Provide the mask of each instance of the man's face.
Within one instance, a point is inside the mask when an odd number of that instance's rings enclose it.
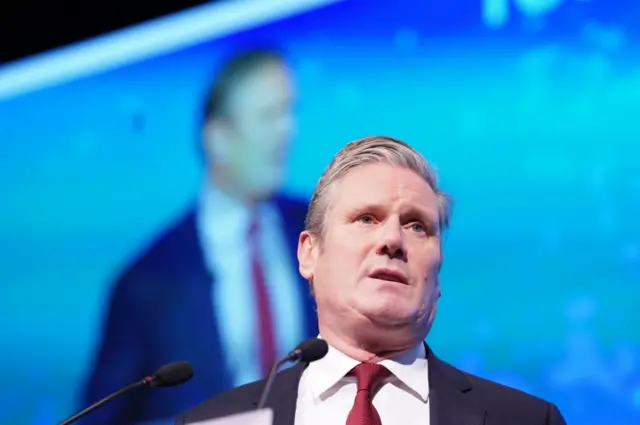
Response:
[[[220,153],[219,159],[214,152],[213,158],[215,165],[225,166],[225,179],[230,179],[230,183],[242,196],[252,200],[260,200],[268,197],[278,190],[283,178],[287,149],[294,132],[294,121],[292,107],[294,96],[294,90],[288,70],[284,64],[274,61],[263,65],[255,70],[235,87],[229,100],[228,118],[224,120],[222,131],[218,131],[213,137],[212,143],[220,144],[215,151]]]
[[[413,334],[428,331],[434,317],[440,291],[438,277],[441,261],[441,243],[438,225],[438,199],[426,181],[409,169],[383,163],[363,165],[351,171],[327,193],[328,208],[322,242],[303,232],[300,238],[299,256],[301,274],[313,283],[321,330],[323,326],[351,327],[365,332],[375,329],[387,330],[404,329]]]

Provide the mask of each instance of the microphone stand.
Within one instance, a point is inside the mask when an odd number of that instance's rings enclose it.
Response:
[[[58,425],[68,425],[72,423],[94,410],[100,407],[111,400],[120,396],[127,392],[137,388],[148,384],[150,378],[146,378],[128,385],[122,388],[106,397],[91,405],[79,412],[59,423]]]
[[[261,394],[256,410],[264,408],[267,398],[269,394],[275,378],[277,374],[278,368],[283,364],[289,361],[299,361],[301,353],[301,349],[296,349],[290,353],[286,356],[274,363],[270,371]]]

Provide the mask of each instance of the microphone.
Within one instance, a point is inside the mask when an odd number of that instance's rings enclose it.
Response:
[[[304,341],[297,346],[294,350],[274,363],[267,378],[258,404],[256,410],[262,409],[264,406],[279,367],[283,364],[290,361],[309,363],[323,358],[328,353],[328,345],[324,340],[317,338],[313,338]]]
[[[69,425],[115,398],[134,389],[141,387],[166,387],[178,385],[186,382],[193,377],[193,370],[190,362],[175,362],[164,365],[153,374],[118,390],[65,420],[58,425]]]

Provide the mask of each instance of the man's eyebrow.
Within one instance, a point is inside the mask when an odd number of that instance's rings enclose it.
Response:
[[[439,212],[430,208],[422,207],[414,205],[409,205],[401,210],[400,217],[403,219],[419,219],[435,226],[439,227]],[[360,214],[368,212],[375,213],[379,213],[386,208],[386,204],[383,202],[369,202],[367,203],[358,205],[354,205],[349,208],[349,212],[352,214]]]
[[[402,212],[401,211],[401,216],[406,217],[411,217],[411,216],[423,219],[425,220],[437,222],[438,220],[438,211],[427,207],[418,206],[414,204],[411,204],[404,208]]]
[[[419,220],[425,225],[432,228],[434,232],[440,233],[442,229],[441,228],[440,213],[438,209],[429,208],[427,207],[422,207],[414,205],[410,205],[407,209],[401,212],[401,220]]]
[[[369,203],[355,205],[351,206],[348,210],[348,215],[357,215],[369,213],[378,215],[383,213],[386,206],[385,202],[367,202]]]

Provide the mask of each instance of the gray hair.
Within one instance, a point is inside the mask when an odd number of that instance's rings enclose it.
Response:
[[[349,143],[339,151],[324,172],[317,184],[311,200],[305,222],[305,229],[318,238],[322,239],[324,224],[328,208],[328,203],[325,198],[328,190],[355,168],[372,163],[386,163],[406,168],[415,172],[423,178],[435,193],[438,199],[439,223],[439,230],[442,231],[449,227],[452,202],[451,198],[437,187],[437,177],[435,171],[419,153],[406,143],[390,137],[382,136],[370,136]]]

